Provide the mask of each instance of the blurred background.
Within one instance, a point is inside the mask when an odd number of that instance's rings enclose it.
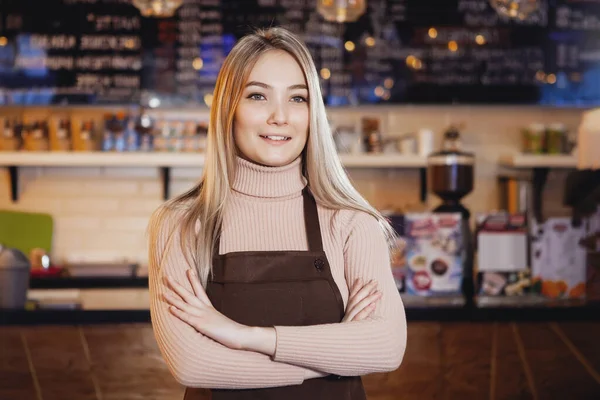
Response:
[[[406,306],[409,334],[406,358],[397,372],[364,377],[369,399],[600,399],[600,119],[600,0],[0,0],[0,399],[181,399],[184,389],[171,377],[153,339],[149,313],[146,228],[150,214],[164,201],[187,190],[201,177],[213,89],[221,63],[238,39],[256,27],[285,26],[302,37],[315,61],[338,153],[358,191],[389,218],[399,235],[392,257],[392,274]]]

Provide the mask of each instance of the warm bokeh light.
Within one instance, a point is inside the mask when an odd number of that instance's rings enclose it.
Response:
[[[458,45],[456,41],[450,41],[448,44],[448,49],[453,52],[456,52],[458,49]]]
[[[202,59],[198,57],[199,58],[195,58],[193,62],[193,68],[196,70],[201,70],[203,67],[203,61]]]
[[[546,77],[546,74],[542,71],[541,70],[536,72],[536,79],[539,81],[544,81]]]
[[[322,68],[320,71],[320,76],[324,79],[326,80],[330,78],[331,74],[330,70],[327,68]]]
[[[355,44],[351,41],[347,41],[346,43],[345,41],[345,46],[344,46],[346,50],[350,52],[355,50]]]

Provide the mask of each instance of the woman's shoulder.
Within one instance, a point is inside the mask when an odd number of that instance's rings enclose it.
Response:
[[[359,230],[367,232],[381,232],[381,226],[377,218],[366,211],[347,208],[332,209],[322,207],[322,213],[330,219],[330,227],[341,234],[342,238],[346,238],[354,231]]]
[[[181,225],[184,219],[188,214],[190,210],[190,205],[187,203],[174,203],[167,202],[162,204],[157,208],[154,211],[151,215],[149,221],[149,229],[151,229],[158,233],[170,232],[176,227]]]

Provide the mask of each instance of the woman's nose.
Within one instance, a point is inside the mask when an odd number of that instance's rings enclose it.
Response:
[[[268,123],[278,125],[283,125],[288,122],[287,109],[286,105],[281,102],[274,102],[271,111]]]

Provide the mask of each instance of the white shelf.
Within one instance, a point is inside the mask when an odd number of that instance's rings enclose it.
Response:
[[[425,168],[427,165],[427,158],[415,155],[389,154],[361,154],[357,155],[351,154],[340,154],[341,160],[344,166],[348,167],[381,168]]]
[[[85,167],[108,167],[112,166],[119,167],[202,167],[204,163],[204,155],[200,153],[175,153],[171,152],[139,153],[85,152],[0,152],[0,166],[16,166],[20,167],[35,166],[62,166]],[[380,168],[426,168],[426,157],[389,154],[376,155],[364,154],[359,155],[341,154],[342,163],[347,167]]]
[[[94,152],[0,152],[0,165],[7,166],[18,166],[22,167],[31,166],[49,166],[108,167],[112,166],[119,167],[202,167],[204,163],[204,155],[201,153],[132,153]]]
[[[570,155],[538,154],[540,155],[524,154],[506,154],[500,156],[499,161],[500,164],[507,167],[518,168],[577,168],[577,160],[575,156]]]

